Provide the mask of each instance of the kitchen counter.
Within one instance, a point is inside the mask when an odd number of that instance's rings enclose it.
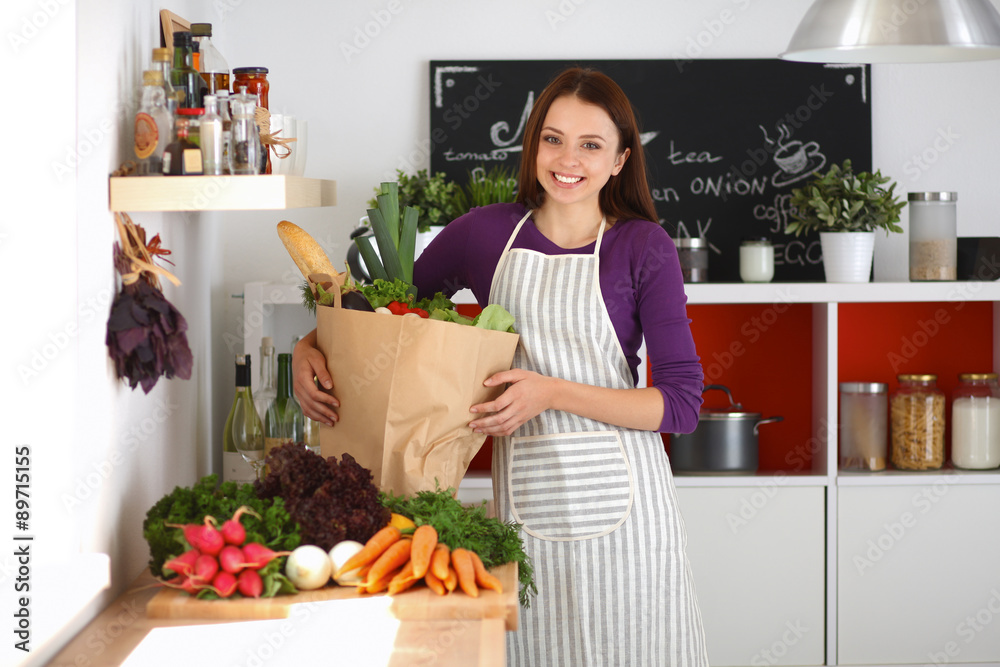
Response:
[[[133,664],[147,667],[160,658],[167,664],[214,664],[288,664],[285,658],[294,659],[294,664],[314,664],[320,656],[337,656],[340,663],[346,654],[352,656],[348,664],[398,667],[415,664],[464,667],[468,666],[499,667],[505,664],[504,618],[428,620],[395,620],[388,612],[388,597],[376,596],[327,603],[311,602],[295,606],[287,619],[243,621],[236,620],[151,618],[146,614],[149,602],[160,590],[147,569],[132,585],[68,643],[48,665],[52,667],[108,667]],[[280,663],[269,659],[283,653]],[[303,663],[301,656],[312,657]]]

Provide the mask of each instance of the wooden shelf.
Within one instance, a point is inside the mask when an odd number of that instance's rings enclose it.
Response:
[[[336,181],[285,175],[223,175],[219,176],[131,177],[111,177],[109,188],[109,210],[114,211],[211,211],[234,210],[277,210],[295,208],[335,206],[336,202]]]

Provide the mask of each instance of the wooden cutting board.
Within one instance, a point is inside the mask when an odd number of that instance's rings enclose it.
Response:
[[[394,596],[390,611],[398,620],[446,620],[503,619],[507,630],[516,630],[518,625],[518,580],[516,563],[509,563],[490,570],[501,581],[503,593],[481,589],[478,599],[457,590],[441,597],[422,585]],[[263,599],[241,598],[226,600],[201,600],[176,589],[166,588],[159,591],[148,603],[146,613],[151,618],[237,620],[288,618],[293,605],[332,600],[348,600],[362,597],[355,588],[331,585],[321,589]]]

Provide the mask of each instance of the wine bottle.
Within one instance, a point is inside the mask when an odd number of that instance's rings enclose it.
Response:
[[[265,433],[265,456],[274,448],[290,441],[304,445],[304,432],[303,413],[300,406],[291,391],[292,381],[291,354],[285,353],[279,353],[278,360],[277,393],[267,410],[264,427]]]
[[[223,481],[234,481],[238,483],[254,482],[255,474],[252,468],[237,448],[234,440],[233,431],[234,416],[241,401],[249,401],[252,408],[253,402],[251,387],[251,362],[250,355],[237,355],[235,367],[236,372],[234,400],[224,428],[223,439],[224,444],[223,457]]]
[[[260,352],[260,362],[259,381],[257,389],[254,393],[254,401],[259,415],[266,419],[267,410],[271,403],[277,395],[275,380],[275,366],[276,362],[275,349],[272,336],[262,337]]]
[[[180,103],[180,108],[202,108],[202,86],[204,82],[199,73],[193,66],[193,54],[192,37],[190,31],[179,31],[174,33],[174,52],[173,65],[171,71],[171,83],[174,88],[184,92],[184,96]]]

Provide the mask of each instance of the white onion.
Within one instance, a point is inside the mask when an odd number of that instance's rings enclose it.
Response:
[[[289,580],[300,590],[311,590],[321,588],[329,582],[332,568],[329,556],[323,549],[314,545],[304,545],[295,549],[288,557],[285,567],[285,573]]]

